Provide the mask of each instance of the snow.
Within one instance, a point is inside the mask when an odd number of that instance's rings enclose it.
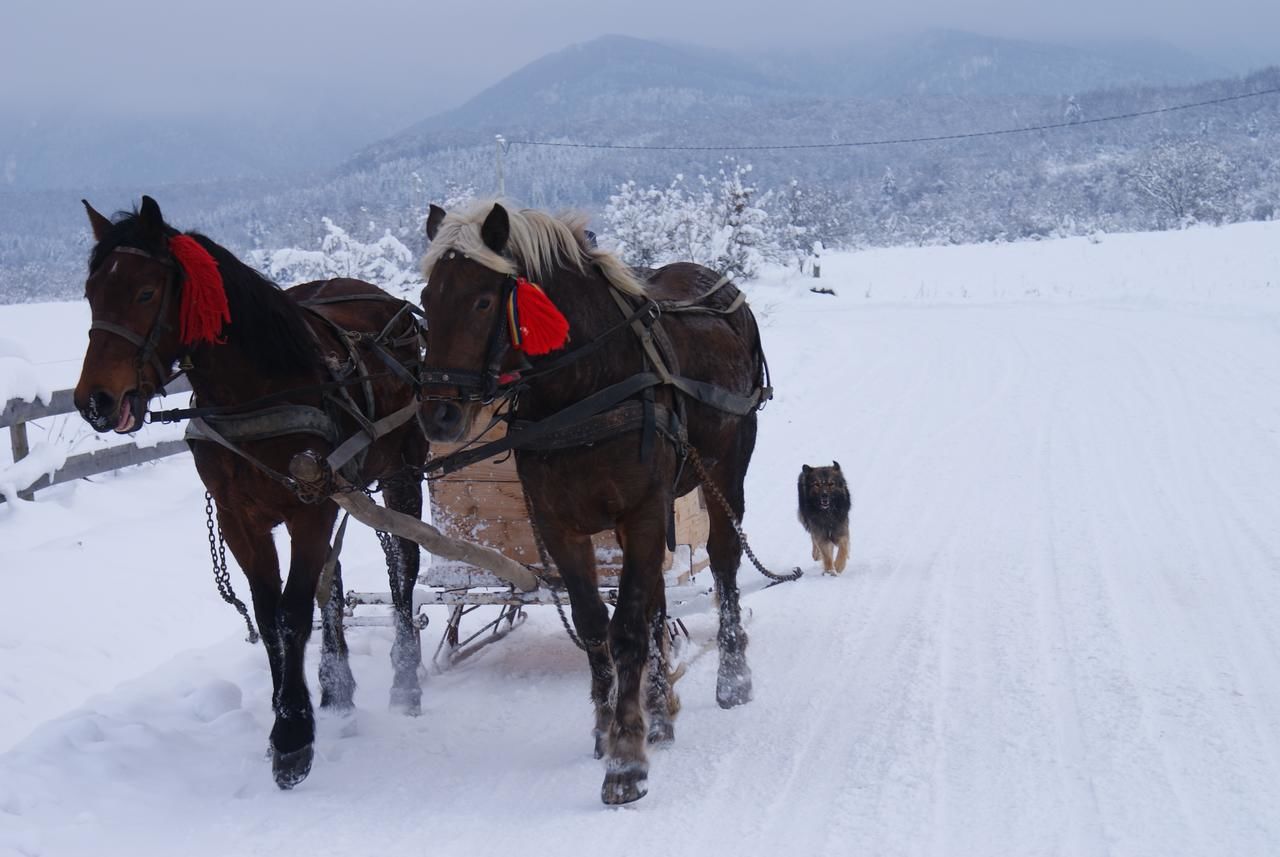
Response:
[[[46,402],[51,398],[52,392],[48,385],[42,382],[36,368],[32,366],[25,350],[18,342],[0,336],[0,404],[15,399],[31,402],[37,400]]]
[[[1263,854],[1280,852],[1280,336],[1280,223],[1022,244],[827,254],[821,281],[774,274],[752,285],[778,394],[764,414],[748,486],[747,532],[757,553],[776,570],[802,564],[803,580],[771,588],[744,566],[755,701],[727,712],[714,704],[715,650],[695,655],[678,687],[684,703],[672,748],[652,753],[649,797],[620,811],[599,806],[602,765],[591,758],[587,668],[549,608],[537,609],[511,637],[425,684],[421,718],[389,713],[389,635],[379,628],[350,632],[358,711],[352,720],[322,720],[312,776],[292,793],[275,790],[265,755],[271,683],[265,659],[212,589],[199,485],[185,457],[40,494],[37,503],[0,506],[0,575],[10,607],[0,631],[0,853],[52,855],[457,853],[462,854],[1146,855]],[[854,492],[850,568],[839,578],[821,576],[794,513],[794,478],[801,464],[839,460]],[[343,556],[348,588],[385,587],[376,538],[353,527]],[[686,618],[697,652],[713,637],[714,617],[697,609]],[[74,355],[84,329],[49,328]],[[444,622],[435,613],[423,646],[432,649]]]
[[[28,455],[17,462],[0,467],[0,496],[5,497],[7,501],[14,501],[18,493],[36,482],[45,475],[51,476],[63,466],[69,454],[67,448],[58,444],[48,443],[40,443],[31,448]]]

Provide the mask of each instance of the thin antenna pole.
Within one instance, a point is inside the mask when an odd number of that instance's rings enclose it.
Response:
[[[495,136],[495,166],[496,174],[497,194],[499,198],[505,198],[505,186],[504,173],[503,154],[505,146],[505,139],[500,133]]]

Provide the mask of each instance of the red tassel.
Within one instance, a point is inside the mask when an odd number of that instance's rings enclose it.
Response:
[[[224,325],[230,322],[230,312],[222,278],[216,260],[194,239],[186,235],[178,235],[169,240],[170,249],[185,275],[181,296],[179,337],[182,345],[195,345],[200,343],[221,344],[225,342],[222,333]]]
[[[509,320],[513,346],[531,356],[543,355],[564,347],[569,337],[569,322],[547,296],[540,287],[520,276],[509,300]]]

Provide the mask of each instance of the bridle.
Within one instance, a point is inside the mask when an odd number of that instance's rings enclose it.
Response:
[[[165,387],[177,375],[158,357],[157,348],[160,338],[173,328],[166,318],[174,294],[180,286],[183,275],[181,267],[171,258],[163,258],[141,249],[121,246],[113,249],[110,253],[123,253],[143,257],[171,269],[172,275],[164,287],[159,310],[145,337],[124,326],[95,318],[91,322],[90,331],[99,330],[121,337],[139,349],[135,359],[135,367],[137,374],[137,389],[142,390],[142,368],[150,363],[157,372],[157,386],[153,393],[165,395]]]
[[[489,332],[483,368],[480,372],[464,369],[449,368],[432,370],[424,369],[420,372],[422,386],[435,385],[452,386],[457,388],[456,395],[421,394],[422,401],[441,401],[463,403],[477,402],[483,405],[492,403],[503,388],[518,380],[520,376],[519,372],[502,372],[502,366],[511,347],[510,337],[507,331],[507,320],[504,309],[516,284],[516,275],[508,275],[503,285],[494,324]]]

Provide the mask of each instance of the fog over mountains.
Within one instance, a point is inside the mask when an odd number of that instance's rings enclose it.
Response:
[[[375,92],[361,104],[335,104],[304,121],[285,123],[259,113],[224,122],[204,115],[131,117],[0,114],[0,300],[77,294],[88,240],[78,199],[87,195],[103,211],[132,205],[143,192],[157,196],[172,223],[202,230],[236,250],[315,245],[325,215],[358,234],[395,233],[415,243],[425,205],[463,186],[488,194],[494,189],[494,133],[509,139],[641,145],[740,146],[849,141],[951,133],[1061,121],[1071,111],[1084,118],[1213,98],[1275,84],[1275,71],[1235,78],[1211,62],[1159,44],[1054,45],[932,30],[879,43],[818,51],[786,50],[739,55],[682,44],[609,35],[544,56],[450,110],[416,119],[412,108],[380,103]],[[1124,184],[1125,169],[1157,142],[1201,138],[1228,152],[1250,195],[1234,217],[1264,214],[1275,179],[1278,100],[1261,98],[1217,108],[1046,134],[908,147],[743,153],[762,192],[795,179],[828,195],[840,211],[832,237],[851,243],[1030,237],[1093,218],[1098,228],[1150,227]],[[625,179],[665,186],[675,176],[714,172],[725,153],[539,148],[516,143],[505,156],[507,194],[534,206],[599,208]],[[877,225],[887,211],[879,193],[887,169],[896,180],[892,235]],[[988,225],[971,233],[940,233],[933,222],[959,217]]]

